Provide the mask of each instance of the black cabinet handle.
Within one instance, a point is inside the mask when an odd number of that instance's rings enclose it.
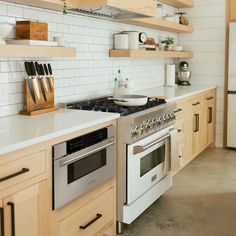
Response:
[[[23,169],[17,172],[4,177],[0,178],[0,182],[3,182],[7,180],[23,174],[30,171],[28,168],[21,168]]]
[[[14,203],[10,202],[8,202],[7,205],[9,205],[11,209],[11,228],[12,236],[15,236],[15,207]]]
[[[182,130],[180,129],[178,129],[178,133],[182,132]]]
[[[84,230],[94,223],[99,219],[102,217],[102,216],[103,215],[98,213],[95,218],[88,223],[84,226],[80,226],[79,228],[83,230]]]
[[[213,99],[215,97],[208,97],[207,99],[208,101]]]
[[[208,119],[208,124],[211,124],[213,121],[213,108],[212,107],[208,107],[208,116],[209,114]]]
[[[177,113],[183,110],[184,109],[179,109],[175,111],[173,112],[176,113]]]
[[[192,106],[195,106],[200,105],[200,102],[199,102],[192,104]]]
[[[1,236],[5,236],[5,232],[4,219],[4,208],[0,207],[0,211],[1,223]]]
[[[194,115],[195,119],[195,130],[194,131],[195,133],[199,131],[200,129],[200,115],[198,114],[196,114]]]

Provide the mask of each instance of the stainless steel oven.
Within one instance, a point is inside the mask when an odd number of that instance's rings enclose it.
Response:
[[[115,126],[110,126],[84,135],[53,146],[53,210],[54,210],[59,208],[108,180],[115,175],[115,164],[116,160],[115,155],[116,152],[115,147]]]

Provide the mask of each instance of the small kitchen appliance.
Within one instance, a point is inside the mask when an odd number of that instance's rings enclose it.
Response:
[[[178,80],[178,85],[189,85],[187,86],[191,85],[190,80],[191,75],[191,71],[189,69],[189,65],[186,61],[182,61],[182,63],[181,61],[179,65]]]

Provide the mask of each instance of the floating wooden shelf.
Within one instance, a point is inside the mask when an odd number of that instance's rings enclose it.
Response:
[[[129,24],[134,25],[151,28],[161,30],[174,32],[181,33],[192,33],[193,31],[193,27],[191,26],[187,26],[175,23],[169,22],[155,18],[134,18],[130,19],[125,19],[119,20],[119,22]]]
[[[193,57],[193,53],[188,51],[179,52],[173,51],[156,51],[138,50],[117,50],[111,49],[109,55],[111,57],[120,57],[139,58],[191,58]]]
[[[76,49],[74,48],[60,47],[37,46],[15,45],[1,45],[0,48],[0,57],[75,57],[76,55]]]
[[[190,8],[194,6],[194,1],[192,0],[159,0],[159,2],[161,2],[177,8]]]

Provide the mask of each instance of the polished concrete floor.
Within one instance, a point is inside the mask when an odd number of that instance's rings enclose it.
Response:
[[[202,154],[174,177],[174,185],[163,197],[156,202],[127,228],[123,236],[236,236],[236,151],[225,150],[221,149],[209,149]]]

